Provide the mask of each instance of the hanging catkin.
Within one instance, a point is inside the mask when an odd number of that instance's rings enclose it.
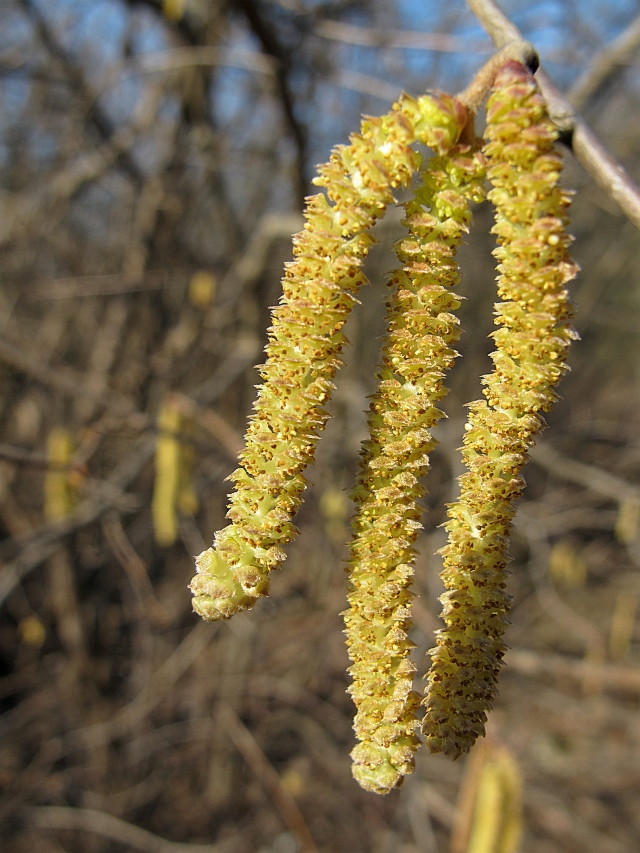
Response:
[[[434,157],[428,162],[420,188],[405,206],[408,235],[396,245],[402,268],[392,274],[389,284],[393,291],[387,304],[387,335],[383,345],[378,389],[371,401],[369,417],[370,440],[364,443],[354,493],[357,511],[353,521],[354,537],[350,547],[349,608],[344,615],[353,682],[349,690],[357,708],[354,728],[360,744],[352,751],[354,776],[364,788],[383,794],[400,783],[414,768],[413,756],[420,743],[417,736],[419,696],[413,689],[414,665],[408,657],[413,644],[406,635],[410,627],[414,542],[421,526],[418,502],[425,492],[419,481],[428,468],[428,454],[435,444],[429,431],[443,415],[436,404],[447,393],[442,380],[456,357],[453,347],[459,338],[459,322],[454,313],[461,304],[453,289],[460,279],[455,254],[471,219],[468,200],[480,201],[483,197],[483,159],[476,147],[457,146],[446,156]]]
[[[449,95],[425,96],[416,100],[404,95],[386,116],[363,120],[360,134],[351,135],[350,145],[336,147],[329,162],[320,168],[316,183],[326,188],[328,199],[322,194],[311,197],[307,204],[305,229],[294,238],[294,261],[287,266],[280,305],[274,310],[267,348],[267,360],[260,373],[263,379],[246,434],[246,445],[240,457],[241,466],[230,477],[235,486],[228,514],[231,524],[215,535],[215,544],[196,559],[198,573],[193,580],[194,609],[206,619],[217,620],[249,608],[269,590],[269,575],[285,557],[283,546],[297,534],[292,519],[300,504],[306,483],[303,472],[313,459],[318,436],[328,417],[324,408],[333,388],[332,380],[341,362],[339,356],[346,340],[341,331],[365,279],[360,266],[373,240],[368,231],[393,199],[393,188],[407,184],[421,163],[421,156],[410,147],[416,140],[442,153],[456,143],[468,119],[465,107]]]
[[[548,410],[556,399],[554,388],[567,369],[565,359],[570,341],[575,335],[569,323],[573,312],[565,284],[575,276],[576,267],[566,251],[571,239],[565,232],[569,195],[558,185],[562,162],[553,145],[556,135],[533,75],[518,62],[508,61],[497,74],[487,109],[486,154],[492,191],[488,194],[496,209],[495,226],[499,280],[495,338],[494,371],[483,379],[485,400],[471,404],[462,453],[467,471],[460,479],[461,498],[449,507],[448,543],[443,550],[445,593],[442,597],[445,628],[438,632],[427,684],[423,730],[430,750],[456,757],[469,750],[478,735],[484,734],[486,714],[494,699],[498,674],[506,647],[503,640],[510,600],[506,590],[508,545],[515,500],[525,487],[520,472],[536,434],[545,426],[540,412]]]

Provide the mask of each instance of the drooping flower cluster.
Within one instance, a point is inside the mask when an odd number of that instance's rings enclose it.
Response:
[[[344,615],[353,682],[349,690],[357,709],[354,728],[361,743],[352,751],[355,777],[364,788],[384,794],[414,769],[414,753],[420,742],[417,736],[419,696],[413,689],[414,663],[410,660],[411,592],[415,539],[421,526],[418,502],[425,492],[420,481],[430,464],[428,455],[435,443],[429,431],[443,415],[436,404],[447,393],[442,380],[456,357],[453,347],[459,336],[459,322],[454,313],[461,304],[453,289],[460,279],[455,253],[471,220],[468,200],[483,200],[484,162],[477,148],[465,144],[429,161],[420,187],[405,206],[408,235],[396,246],[402,268],[393,273],[389,282],[392,292],[387,309],[387,335],[382,348],[382,365],[377,374],[378,390],[371,400],[369,419],[370,439],[364,444],[353,498],[358,509],[353,522],[354,538],[350,546],[349,609]]]
[[[280,304],[274,311],[260,387],[248,429],[228,513],[231,524],[216,534],[214,546],[197,557],[194,609],[206,619],[228,618],[268,593],[270,574],[284,558],[283,546],[296,535],[293,520],[306,485],[304,475],[328,416],[325,407],[346,341],[342,330],[365,279],[361,265],[372,243],[371,228],[393,200],[394,188],[408,186],[414,172],[421,171],[421,184],[405,207],[407,236],[397,246],[402,268],[392,275],[378,388],[370,404],[369,431],[353,496],[356,506],[349,562],[349,606],[344,616],[353,680],[350,691],[356,705],[354,776],[368,790],[386,794],[413,770],[418,740],[420,698],[413,688],[414,664],[410,661],[411,584],[424,476],[434,443],[430,430],[442,415],[437,402],[447,393],[442,379],[455,358],[453,347],[459,337],[456,250],[470,221],[469,202],[481,200],[484,165],[492,186],[489,196],[496,209],[498,296],[493,373],[483,378],[485,399],[472,403],[464,441],[460,499],[449,507],[448,540],[444,555],[443,629],[438,632],[426,689],[422,730],[431,751],[459,757],[483,731],[505,649],[507,550],[515,500],[522,493],[521,467],[555,397],[554,388],[565,371],[572,310],[566,286],[577,270],[568,255],[569,238],[565,232],[569,196],[558,184],[562,161],[553,146],[556,134],[531,72],[512,56],[535,61],[530,44],[514,44],[492,59],[460,98],[428,95],[415,100],[404,95],[387,116],[366,119],[348,145],[337,147],[315,182],[327,192],[308,199],[305,229],[294,238],[294,261],[287,265]],[[479,151],[471,113],[492,81],[485,146]],[[427,144],[435,153],[424,167],[413,143]]]
[[[286,266],[281,303],[274,311],[260,387],[237,470],[229,477],[235,484],[227,517],[233,522],[216,535],[214,545],[196,559],[198,573],[191,583],[195,610],[207,620],[225,618],[250,607],[269,590],[269,575],[285,557],[283,546],[297,534],[292,522],[306,485],[303,471],[313,459],[319,432],[328,418],[324,405],[330,396],[345,340],[342,329],[356,300],[357,291],[367,281],[360,266],[373,241],[368,232],[392,200],[394,188],[408,184],[422,160],[411,146],[418,140],[438,151],[448,150],[457,140],[468,119],[466,109],[451,96],[424,96],[416,100],[404,95],[387,116],[363,120],[360,134],[351,135],[350,145],[336,147],[329,162],[320,168],[317,184],[326,187],[328,198],[321,194],[308,199],[305,229],[294,238],[294,261]]]
[[[572,307],[565,285],[577,271],[566,250],[571,238],[565,234],[569,196],[558,184],[562,161],[553,147],[556,134],[532,74],[519,63],[509,62],[498,72],[488,104],[485,154],[488,162],[487,174],[493,187],[488,196],[497,209],[493,233],[497,234],[498,294],[502,301],[496,305],[494,371],[483,379],[485,400],[471,404],[462,453],[468,471],[460,477],[461,498],[449,507],[448,543],[443,550],[446,593],[442,597],[445,628],[438,632],[426,693],[423,729],[430,750],[456,757],[468,750],[478,736],[484,734],[486,716],[495,695],[497,678],[506,647],[503,640],[510,600],[506,590],[509,534],[515,510],[513,503],[525,487],[520,473],[535,436],[545,426],[541,412],[550,409],[556,397],[553,389],[567,369],[565,360],[570,341],[575,335],[571,327]]]

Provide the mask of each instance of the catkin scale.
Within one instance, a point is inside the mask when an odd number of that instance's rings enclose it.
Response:
[[[260,371],[263,380],[246,433],[246,445],[240,457],[240,466],[230,477],[236,487],[230,498],[228,517],[232,523],[216,534],[214,545],[195,559],[198,573],[193,580],[194,609],[207,620],[223,619],[248,608],[268,592],[270,574],[284,558],[283,546],[297,534],[292,519],[300,504],[306,484],[303,472],[313,458],[318,436],[328,417],[324,405],[330,396],[346,339],[341,330],[356,300],[358,289],[367,282],[360,266],[374,239],[367,233],[393,199],[393,188],[406,185],[422,160],[411,147],[416,140],[438,151],[448,150],[456,142],[467,121],[466,107],[450,96],[424,96],[416,100],[404,95],[388,115],[363,121],[360,133],[352,135],[349,145],[336,147],[328,163],[320,168],[317,184],[325,187],[327,195],[311,196],[307,203],[305,229],[294,238],[294,260],[286,267],[280,304],[274,311],[266,349],[267,359]]]
[[[556,135],[532,74],[520,64],[511,60],[498,72],[487,108],[486,154],[492,191],[488,194],[497,211],[493,233],[497,234],[498,296],[502,301],[496,305],[494,371],[483,379],[485,400],[471,404],[462,453],[468,471],[460,477],[461,498],[448,508],[448,543],[442,551],[444,561],[443,580],[447,590],[442,598],[445,627],[438,632],[424,702],[426,709],[422,727],[429,750],[458,758],[484,731],[487,711],[492,707],[500,665],[506,648],[503,640],[510,600],[506,590],[509,533],[515,511],[513,503],[525,488],[520,472],[535,437],[545,425],[541,412],[549,410],[556,398],[553,388],[567,369],[565,359],[570,340],[576,336],[570,325],[572,307],[565,286],[577,269],[566,252],[571,238],[564,233],[569,196],[558,184],[562,163],[553,145]]]
[[[482,200],[483,157],[467,144],[429,161],[413,199],[405,205],[408,235],[396,245],[402,267],[391,276],[392,295],[387,303],[387,333],[383,346],[378,389],[371,400],[369,418],[370,437],[363,445],[359,472],[353,494],[357,509],[353,522],[354,537],[350,549],[348,609],[344,615],[353,682],[349,689],[357,708],[354,727],[359,743],[352,752],[354,776],[364,789],[386,794],[414,770],[414,754],[420,743],[417,736],[419,696],[412,688],[415,666],[408,656],[414,645],[410,638],[414,542],[421,527],[418,502],[425,492],[419,480],[426,472],[435,443],[429,431],[444,414],[435,405],[447,393],[442,380],[455,359],[454,346],[460,334],[456,311],[461,301],[452,289],[459,281],[455,252],[470,222],[469,199]]]

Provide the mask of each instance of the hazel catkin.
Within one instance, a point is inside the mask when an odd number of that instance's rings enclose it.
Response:
[[[349,690],[357,708],[354,727],[359,743],[352,752],[354,776],[363,788],[382,794],[397,786],[414,767],[414,753],[420,743],[417,736],[419,696],[413,689],[414,664],[408,656],[414,645],[407,636],[410,628],[414,544],[421,525],[419,500],[425,493],[420,481],[426,472],[435,442],[429,431],[443,415],[437,405],[447,391],[442,380],[456,357],[454,346],[459,337],[459,322],[455,314],[461,302],[453,289],[460,279],[455,254],[471,220],[468,200],[480,201],[483,197],[484,161],[477,147],[458,145],[445,155],[431,157],[412,200],[405,204],[407,235],[396,246],[402,268],[392,274],[388,285],[393,289],[387,305],[387,333],[383,346],[378,388],[371,401],[369,415],[370,439],[364,443],[353,496],[358,510],[353,520],[354,537],[350,549],[348,609],[344,615],[353,682]]]
[[[520,473],[536,435],[545,425],[541,412],[550,409],[556,398],[554,388],[567,369],[565,360],[570,341],[576,336],[571,326],[572,307],[566,285],[578,269],[567,253],[571,238],[565,232],[570,195],[558,185],[563,162],[554,147],[556,133],[533,75],[518,62],[508,61],[497,74],[487,106],[486,154],[488,176],[492,186],[489,196],[496,210],[493,232],[497,237],[498,295],[501,300],[495,307],[497,329],[494,333],[493,373],[483,378],[485,399],[471,404],[462,453],[467,472],[460,477],[460,498],[448,509],[448,544],[441,550],[444,560],[443,630],[438,631],[424,702],[426,710],[422,728],[429,750],[456,757],[468,751],[477,737],[484,734],[486,717],[495,696],[497,679],[506,647],[503,639],[510,602],[506,589],[509,538],[515,503],[525,485]]]
[[[360,266],[374,239],[367,233],[392,200],[394,188],[407,185],[422,159],[411,147],[416,140],[438,151],[446,151],[457,141],[467,121],[467,108],[450,96],[425,95],[415,100],[404,94],[385,117],[364,119],[360,133],[351,135],[350,144],[337,147],[315,181],[328,192],[308,198],[305,229],[294,238],[294,260],[286,266],[280,305],[274,309],[266,352],[268,360],[260,370],[263,379],[246,433],[246,445],[240,456],[240,466],[230,477],[236,487],[230,498],[228,516],[232,523],[216,534],[214,545],[196,558],[197,574],[191,584],[194,609],[207,620],[226,618],[247,609],[268,592],[270,574],[286,556],[282,547],[297,534],[292,520],[300,504],[306,483],[303,472],[313,459],[318,436],[328,417],[324,407],[333,389],[332,380],[341,363],[340,353],[347,340],[341,330],[366,279]]]

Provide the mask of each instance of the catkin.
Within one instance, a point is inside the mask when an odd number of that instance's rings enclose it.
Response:
[[[485,400],[471,403],[462,454],[467,471],[460,479],[461,498],[448,508],[448,543],[443,550],[444,572],[443,617],[446,627],[438,632],[426,689],[423,729],[429,749],[455,758],[468,750],[479,735],[484,735],[487,710],[491,708],[505,647],[503,640],[510,600],[506,590],[509,534],[514,513],[513,503],[525,487],[520,472],[536,434],[545,426],[541,412],[550,409],[556,397],[553,389],[567,369],[565,360],[569,343],[575,335],[569,323],[573,312],[565,284],[574,277],[577,268],[566,251],[571,238],[564,232],[569,196],[558,184],[562,162],[553,145],[556,134],[532,74],[520,64],[511,60],[498,72],[488,104],[485,152],[492,189],[488,195],[497,210],[493,232],[497,235],[498,297],[493,372],[483,378]]]
[[[269,590],[269,575],[285,557],[283,546],[297,534],[292,519],[300,504],[306,483],[303,472],[313,458],[318,436],[328,417],[324,405],[330,396],[346,338],[341,331],[365,279],[360,266],[373,240],[368,232],[393,199],[393,188],[407,185],[422,159],[410,146],[417,140],[441,152],[455,144],[467,120],[466,108],[450,96],[424,96],[416,100],[404,95],[386,116],[363,120],[360,133],[352,135],[349,145],[336,147],[329,162],[320,168],[316,184],[326,188],[327,195],[314,195],[307,201],[305,229],[294,238],[294,259],[286,268],[280,305],[274,309],[266,352],[267,360],[260,372],[263,380],[246,433],[246,445],[240,457],[240,466],[230,477],[235,486],[227,516],[232,523],[216,534],[214,545],[196,559],[198,573],[191,583],[195,610],[207,620],[225,618],[250,607]]]
[[[378,390],[371,400],[369,418],[370,439],[364,443],[353,497],[358,509],[353,521],[354,538],[350,545],[349,608],[344,615],[353,682],[349,690],[357,708],[354,727],[359,743],[352,752],[354,777],[365,789],[385,794],[414,769],[414,753],[420,742],[417,737],[419,696],[412,688],[415,666],[408,656],[413,645],[407,634],[410,627],[414,544],[421,525],[418,501],[425,494],[419,480],[426,472],[435,442],[429,431],[443,415],[436,404],[447,393],[442,380],[456,357],[453,347],[459,338],[459,322],[455,314],[461,303],[453,289],[460,279],[455,254],[471,220],[468,199],[483,200],[484,160],[477,149],[464,144],[430,160],[414,198],[405,204],[407,236],[397,244],[397,255],[403,267],[392,274],[389,285],[393,290],[387,306],[387,334],[383,346]]]

